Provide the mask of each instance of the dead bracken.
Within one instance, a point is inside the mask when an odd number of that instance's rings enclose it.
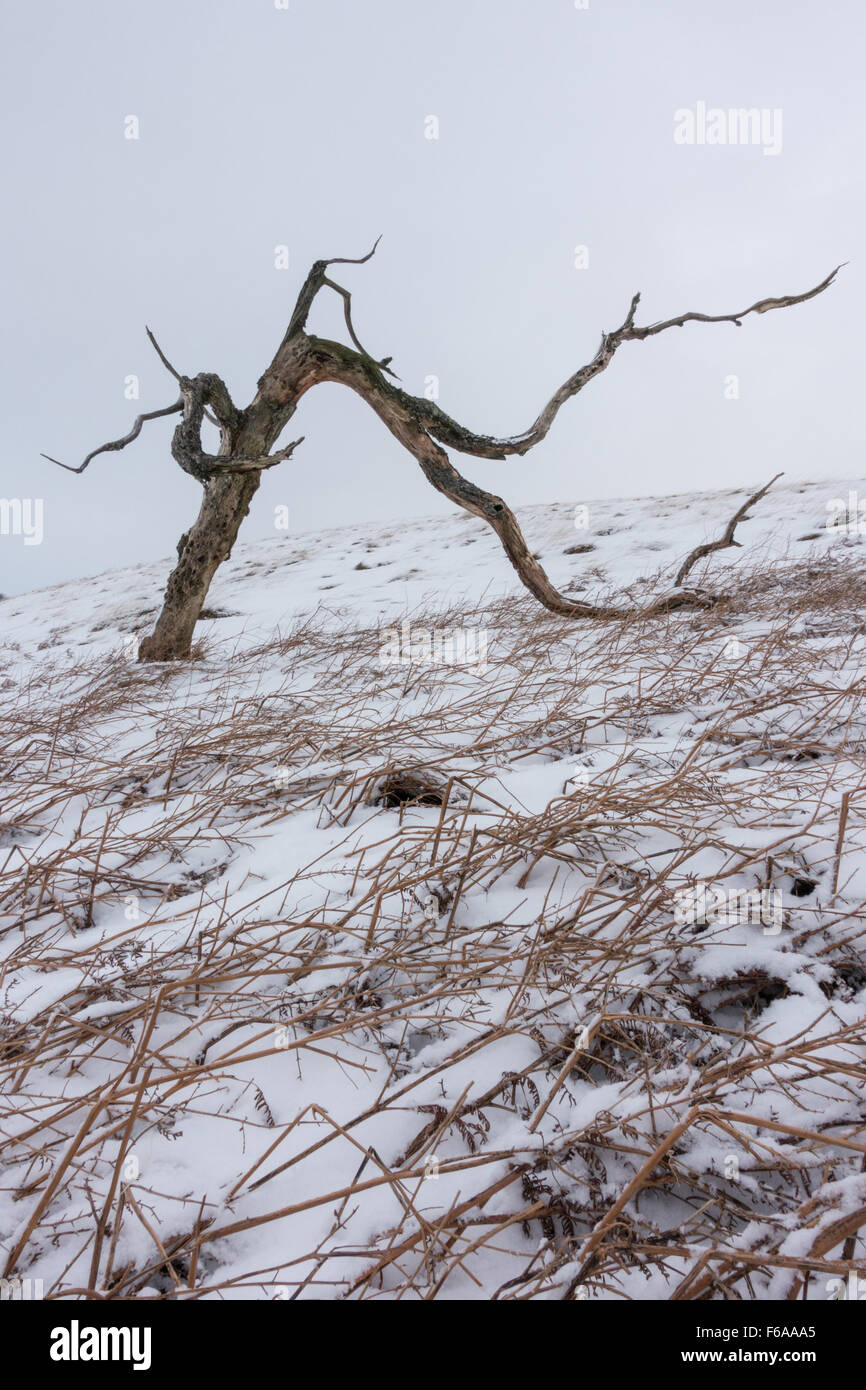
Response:
[[[378,664],[379,626],[309,615],[257,646],[209,635],[196,671],[70,652],[12,653],[0,694],[5,841],[0,859],[0,1160],[7,1201],[0,1278],[42,1278],[46,1296],[77,1300],[273,1298],[275,1286],[309,1299],[818,1299],[866,1258],[866,1138],[863,1134],[866,742],[863,672],[866,576],[846,550],[798,566],[792,559],[733,566],[715,607],[581,627],[514,595],[412,616],[424,628],[469,624],[489,630],[487,669]],[[753,900],[779,905],[765,920],[731,917],[730,905]],[[681,912],[703,884],[720,911]]]

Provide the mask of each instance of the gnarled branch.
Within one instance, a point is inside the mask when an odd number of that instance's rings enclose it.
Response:
[[[179,379],[184,407],[183,418],[175,430],[172,442],[172,455],[181,468],[202,483],[206,482],[219,458],[228,456],[230,443],[230,427],[220,419],[220,409],[225,410],[229,419],[234,409],[224,383],[212,373],[200,373],[192,379],[181,375]],[[201,431],[205,407],[209,403],[214,404],[222,435],[221,449],[225,451],[221,456],[208,455],[202,450]]]
[[[375,359],[364,349],[355,332],[351,317],[351,295],[346,289],[326,276],[322,281],[323,285],[329,287],[341,296],[344,301],[344,316],[349,334],[355,346],[364,358],[368,358],[381,368],[396,378],[396,374],[391,370],[388,364],[393,360],[390,356],[380,360]]]
[[[273,455],[249,456],[233,453],[233,443],[240,425],[241,415],[234,405],[225,384],[220,377],[212,373],[200,373],[195,378],[179,377],[184,405],[184,418],[176,428],[172,443],[172,455],[183,469],[203,483],[217,474],[263,471],[278,464],[291,456],[295,448],[303,441],[303,436]],[[201,442],[202,418],[208,403],[212,405],[222,434],[221,452],[216,456],[204,453]]]
[[[501,498],[482,489],[461,475],[438,444],[426,436],[427,444],[423,444],[423,435],[413,450],[428,480],[435,488],[464,509],[485,519],[498,536],[506,554],[524,586],[549,611],[561,616],[579,619],[612,620],[636,617],[652,617],[681,608],[709,608],[717,601],[715,597],[697,590],[679,589],[655,600],[642,610],[614,604],[595,604],[569,598],[556,589],[543,567],[529,549],[515,514]]]
[[[181,378],[180,374],[169,361],[163,352],[152,331],[146,324],[145,327],[146,334],[161,362],[168,372],[179,382]]]
[[[167,358],[149,327],[146,324],[146,334],[161,362],[172,376],[180,383],[181,376]],[[219,427],[219,422],[215,415],[210,411],[205,409],[205,417]]]
[[[561,407],[607,367],[620,346],[627,341],[641,341],[676,326],[684,326],[687,322],[732,323],[739,327],[745,317],[753,313],[759,314],[805,302],[820,294],[831,285],[842,266],[835,268],[820,284],[801,294],[760,300],[746,309],[731,314],[713,315],[691,312],[644,327],[635,326],[634,319],[641,295],[635,294],[623,323],[613,333],[603,333],[599,348],[591,361],[580,368],[558,388],[529,429],[522,434],[501,438],[475,434],[456,422],[434,403],[418,397],[407,397],[413,411],[431,435],[447,446],[477,457],[500,460],[512,455],[522,456],[546,437]]]
[[[684,560],[676,576],[675,585],[681,586],[690,570],[698,560],[716,551],[731,547],[740,547],[740,543],[733,538],[737,525],[746,520],[748,509],[762,499],[773,485],[783,475],[781,471],[771,479],[766,485],[756,492],[743,504],[729,521],[723,535],[715,541],[702,544],[694,548]]]
[[[527,545],[516,518],[503,499],[478,487],[460,474],[440,445],[444,444],[477,457],[504,459],[510,455],[524,455],[547,435],[561,406],[608,366],[621,343],[640,340],[691,321],[730,322],[738,326],[747,315],[802,303],[823,292],[834,280],[840,266],[815,287],[801,294],[760,300],[743,310],[721,316],[692,312],[642,327],[634,323],[641,295],[634,294],[622,324],[613,333],[604,333],[594,358],[577,371],[556,391],[528,431],[521,435],[503,439],[477,435],[461,426],[432,402],[408,394],[385,380],[379,367],[361,347],[351,322],[347,293],[327,279],[324,262],[317,262],[305,283],[305,314],[295,327],[316,363],[316,380],[328,380],[348,385],[374,409],[389,429],[415,457],[432,486],[467,511],[484,519],[494,529],[523,584],[548,610],[566,617],[607,619],[655,615],[685,607],[707,608],[718,600],[701,590],[685,590],[682,585],[690,569],[702,556],[736,543],[733,533],[750,506],[761,498],[772,484],[759,491],[736,513],[719,540],[696,548],[681,565],[674,590],[641,610],[613,605],[596,605],[570,599],[557,590]],[[303,329],[309,306],[321,285],[328,285],[346,296],[347,327],[358,351],[304,334]]]
[[[40,455],[63,469],[77,473],[83,472],[93,458],[104,452],[120,450],[137,439],[145,421],[182,412],[183,418],[176,428],[172,442],[172,455],[181,468],[202,483],[219,474],[263,471],[285,461],[303,441],[303,436],[272,455],[250,457],[231,454],[232,442],[240,424],[241,414],[234,405],[225,383],[215,373],[200,373],[194,378],[187,378],[176,372],[164,356],[149,328],[147,333],[157,352],[171,373],[176,376],[181,388],[180,399],[169,407],[139,415],[129,433],[121,439],[104,444],[91,452],[77,468],[44,454]],[[218,455],[209,455],[202,450],[201,431],[202,421],[206,413],[221,430],[223,452]],[[208,403],[213,407],[213,415],[207,409]]]
[[[372,407],[389,430],[416,459],[431,485],[466,511],[486,521],[498,535],[507,556],[525,586],[546,609],[561,616],[609,620],[635,616],[636,610],[609,604],[598,605],[568,598],[558,591],[529,549],[515,515],[502,498],[488,492],[461,475],[439,443],[424,429],[413,411],[405,404],[404,393],[393,390],[370,368],[370,364],[341,346],[315,339],[316,351],[327,365],[330,379],[350,387]],[[714,597],[698,591],[681,590],[661,597],[640,613],[647,617],[685,607],[707,608],[716,601]]]
[[[691,311],[673,318],[642,327],[635,325],[634,321],[641,294],[634,294],[622,325],[611,333],[603,333],[599,347],[593,358],[581,367],[558,388],[529,429],[520,434],[501,438],[475,433],[453,419],[435,402],[412,395],[382,381],[381,390],[392,393],[402,408],[408,410],[431,436],[448,447],[475,457],[501,461],[511,456],[523,456],[546,437],[560,409],[608,366],[619,347],[627,341],[640,341],[676,326],[684,326],[687,322],[730,323],[740,327],[745,317],[799,304],[817,296],[831,285],[842,266],[840,264],[816,287],[799,294],[761,299],[746,309],[729,314],[711,315]],[[328,280],[324,270],[330,262],[316,262],[298,299],[307,306],[302,318],[294,316],[285,340],[303,331],[310,305],[318,290],[326,283],[348,298],[348,292]],[[364,358],[387,370],[390,357],[378,363],[362,348],[352,325],[347,302],[347,325],[353,342]]]
[[[264,471],[275,466],[291,457],[294,451],[305,440],[302,436],[274,454],[261,457],[249,458],[231,456],[225,459],[217,458],[211,460],[211,473],[239,473],[257,471]]]
[[[67,465],[56,459],[43,453],[40,456],[65,469],[74,473],[81,473],[85,470],[92,459],[105,452],[121,450],[134,441],[140,433],[143,425],[147,421],[180,412],[184,409],[184,402],[182,397],[176,402],[170,406],[155,411],[143,413],[138,416],[131,430],[123,438],[101,445],[86,456],[83,462],[77,467]]]
[[[297,298],[284,340],[285,342],[303,333],[314,299],[325,282],[328,267],[334,264],[349,264],[358,265],[367,263],[374,255],[381,239],[381,234],[374,243],[371,249],[365,256],[358,258],[331,258],[314,262]]]

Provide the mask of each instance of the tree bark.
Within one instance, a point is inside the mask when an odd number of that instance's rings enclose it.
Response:
[[[260,483],[260,471],[232,473],[210,479],[206,482],[199,514],[191,529],[182,537],[178,547],[178,562],[168,579],[162,608],[152,634],[140,643],[138,660],[161,662],[188,659],[195,628],[213,576],[220,564],[229,557],[241,525],[249,510],[251,500]]]
[[[197,622],[215,572],[229,555],[261,481],[261,471],[290,457],[299,440],[270,458],[267,453],[296,409],[297,396],[306,388],[302,379],[286,381],[278,403],[267,396],[269,374],[278,360],[285,364],[283,352],[260,381],[257,396],[246,411],[237,412],[221,379],[206,373],[193,380],[179,378],[185,403],[184,419],[175,432],[172,449],[176,461],[203,484],[203,497],[197,520],[178,542],[178,562],[169,577],[162,608],[152,633],[139,646],[138,659],[142,662],[163,662],[188,659]],[[200,430],[206,400],[216,412],[222,434],[219,452],[215,457],[201,453]]]

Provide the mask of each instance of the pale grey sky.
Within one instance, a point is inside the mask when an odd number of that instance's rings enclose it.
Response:
[[[417,393],[436,374],[442,407],[475,429],[506,434],[526,428],[557,385],[595,352],[601,331],[618,326],[637,288],[644,323],[692,309],[728,313],[761,297],[803,291],[848,259],[835,287],[814,302],[731,326],[693,325],[623,348],[607,372],[562,411],[548,440],[522,461],[462,463],[463,471],[517,504],[760,483],[782,468],[793,478],[858,478],[865,473],[859,413],[862,369],[864,171],[863,5],[857,0],[667,0],[590,0],[586,10],[569,0],[293,0],[283,10],[270,0],[7,0],[2,19],[3,164],[7,198],[2,230],[4,389],[0,497],[44,499],[44,541],[0,534],[0,592],[14,592],[169,554],[197,511],[200,489],[170,459],[171,419],[151,423],[128,450],[100,457],[78,478],[41,460],[40,450],[76,464],[95,445],[126,433],[137,413],[171,403],[177,393],[144,337],[148,322],[179,371],[217,370],[244,406],[283,333],[298,286],[314,258],[361,255],[383,233],[374,261],[344,270],[360,338]],[[274,506],[289,504],[293,532],[447,509],[382,425],[351,393],[327,386],[307,395],[289,429],[307,439],[291,461],[265,476],[241,539],[274,534]],[[767,155],[762,144],[676,144],[675,112],[709,108],[781,111],[781,151]],[[310,329],[342,337],[341,304],[319,296]],[[125,399],[125,378],[140,377],[140,401]],[[289,270],[274,267],[279,245],[289,246]],[[125,139],[126,117],[138,118],[139,139]],[[575,246],[587,246],[589,266],[575,268]],[[738,377],[739,399],[726,399],[728,377]],[[439,119],[439,139],[427,139],[430,115]]]

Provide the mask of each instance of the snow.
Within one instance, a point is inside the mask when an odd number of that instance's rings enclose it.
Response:
[[[691,576],[729,601],[629,627],[554,619],[523,592],[493,533],[466,515],[241,543],[213,582],[196,662],[142,667],[130,655],[157,612],[167,561],[2,601],[3,814],[0,829],[0,1046],[5,1045],[0,1250],[17,1272],[71,1298],[88,1285],[96,1255],[96,1287],[140,1298],[561,1298],[575,1278],[592,1299],[668,1297],[705,1251],[768,1250],[809,1259],[817,1231],[857,1207],[863,1147],[864,1004],[863,631],[866,604],[861,537],[826,528],[828,501],[855,483],[777,485],[736,533],[743,548],[717,552]],[[747,491],[591,503],[589,530],[575,530],[573,505],[524,508],[519,520],[555,584],[569,593],[639,603],[668,587],[684,554],[719,534]],[[383,631],[409,620],[412,630],[482,629],[489,645],[484,665],[381,661]],[[735,896],[771,883],[782,906],[778,931],[749,921],[681,920],[677,896],[702,881]],[[650,1153],[694,1110],[696,1118],[620,1217],[620,1238],[586,1264],[587,1241]],[[449,797],[388,804],[389,777],[409,771]],[[797,1272],[769,1265],[750,1272],[755,1297],[784,1297]],[[832,1276],[817,1257],[814,1298]],[[810,1199],[828,1214],[810,1226]]]

